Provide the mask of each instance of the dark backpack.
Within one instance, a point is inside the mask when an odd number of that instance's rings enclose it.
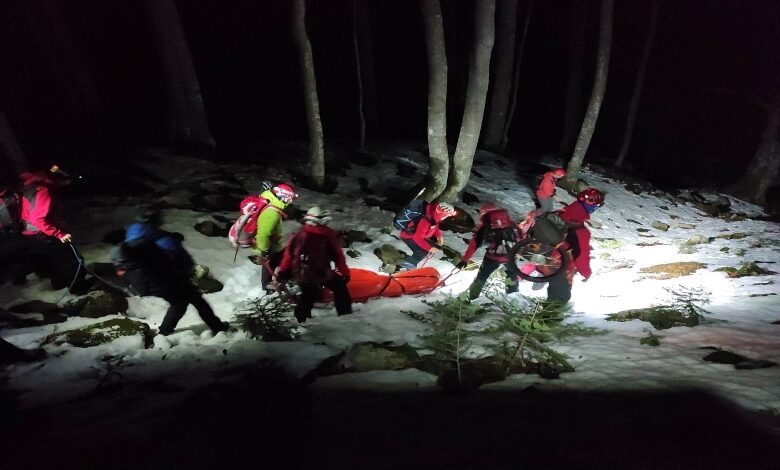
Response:
[[[537,216],[533,225],[530,230],[531,237],[536,240],[549,245],[557,245],[565,239],[568,228],[575,226],[567,224],[556,212],[549,212]]]
[[[175,265],[175,263],[163,249],[156,245],[155,239],[147,239],[134,243],[125,242],[119,245],[119,260],[115,262],[117,266],[125,271],[124,280],[135,294],[144,296],[149,295],[163,296],[174,292],[186,284],[187,278]]]
[[[294,244],[292,247],[292,279],[300,283],[321,283],[327,281],[332,276],[331,261],[329,254],[329,245],[324,235],[308,233],[302,230],[294,239]]]
[[[20,198],[17,192],[9,188],[0,188],[0,233],[17,233],[21,231],[21,213]]]
[[[398,212],[393,220],[393,226],[397,229],[401,230],[409,234],[413,234],[418,221],[424,216],[428,203],[426,201],[419,199],[415,199],[405,207]]]
[[[520,232],[516,223],[512,221],[508,213],[505,209],[500,209],[489,212],[486,216],[483,241],[488,243],[490,248],[498,252],[503,251],[501,247],[507,249],[516,243],[520,238]]]

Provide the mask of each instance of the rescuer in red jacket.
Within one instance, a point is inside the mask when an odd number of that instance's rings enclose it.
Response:
[[[302,229],[291,237],[283,253],[277,272],[277,278],[281,283],[291,279],[298,283],[301,293],[293,313],[300,323],[311,317],[311,310],[315,301],[320,297],[321,286],[327,287],[333,291],[336,310],[339,316],[352,313],[351,297],[347,287],[350,278],[350,274],[336,231],[326,226],[331,220],[329,211],[314,206],[307,211]],[[335,272],[331,266],[331,262],[335,264]]]
[[[82,293],[88,287],[85,280],[86,270],[80,266],[74,252],[68,244],[72,242],[72,235],[60,226],[59,213],[51,193],[56,188],[68,184],[72,180],[61,173],[55,165],[49,172],[42,171],[26,172],[19,175],[20,191],[20,216],[22,224],[22,236],[25,242],[26,250],[32,259],[50,271],[52,288],[59,289],[71,285],[70,293]]]
[[[563,168],[557,168],[543,174],[539,181],[535,194],[535,195],[539,205],[538,213],[551,212],[554,210],[554,197],[556,193],[556,182],[567,174]]]
[[[409,247],[412,253],[399,263],[400,267],[405,270],[415,269],[420,261],[428,255],[442,248],[443,242],[443,236],[438,224],[448,217],[454,216],[456,212],[454,206],[445,202],[427,204],[423,215],[415,221],[410,222],[408,229],[410,231],[400,230],[400,237],[405,244]]]
[[[551,278],[548,287],[548,299],[566,302],[570,300],[574,273],[580,273],[586,282],[592,275],[590,264],[590,241],[591,235],[584,223],[590,219],[590,214],[604,204],[604,193],[594,188],[588,188],[577,194],[577,200],[557,212],[565,222],[570,225],[563,246],[569,258],[565,274]]]

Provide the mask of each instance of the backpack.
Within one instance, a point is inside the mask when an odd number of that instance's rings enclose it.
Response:
[[[292,279],[300,283],[321,283],[326,281],[332,276],[331,261],[328,255],[327,243],[324,236],[308,233],[302,230],[294,239],[294,245],[292,248]]]
[[[510,247],[520,240],[520,231],[516,223],[512,221],[508,213],[505,209],[501,209],[488,212],[485,222],[485,231],[483,240],[488,243],[490,248],[497,253],[502,254],[506,253]]]
[[[532,238],[546,244],[553,245],[557,245],[565,239],[568,228],[575,226],[567,224],[556,212],[549,212],[537,216],[534,223],[529,232]]]
[[[228,236],[233,247],[250,247],[255,245],[255,238],[257,230],[257,220],[260,214],[269,204],[268,200],[259,196],[251,195],[242,200],[239,206],[241,214],[232,225],[229,230]]]
[[[414,228],[419,220],[425,213],[428,204],[429,203],[421,199],[416,199],[400,210],[395,216],[393,220],[393,225],[395,228],[410,234],[414,234]]]
[[[21,208],[19,195],[13,190],[9,188],[0,188],[0,233],[17,233],[21,231]]]
[[[123,280],[135,295],[145,296],[150,295],[160,296],[167,295],[183,287],[188,279],[175,264],[165,250],[157,245],[155,239],[146,239],[135,243],[122,242],[117,248],[119,254],[114,262],[116,266],[124,270]]]

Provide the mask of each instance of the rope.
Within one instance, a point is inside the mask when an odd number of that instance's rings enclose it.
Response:
[[[72,280],[68,287],[67,291],[62,295],[56,303],[59,304],[72,289],[76,282],[82,269],[110,287],[118,290],[130,296],[134,296],[135,294],[127,288],[116,285],[108,281],[88,268],[83,257],[75,247],[73,243],[67,243],[73,253],[78,263],[76,271]]]

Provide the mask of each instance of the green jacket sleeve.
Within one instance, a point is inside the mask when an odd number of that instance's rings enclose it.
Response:
[[[281,214],[271,206],[262,211],[257,220],[257,228],[255,249],[261,252],[270,250],[281,237]]]

